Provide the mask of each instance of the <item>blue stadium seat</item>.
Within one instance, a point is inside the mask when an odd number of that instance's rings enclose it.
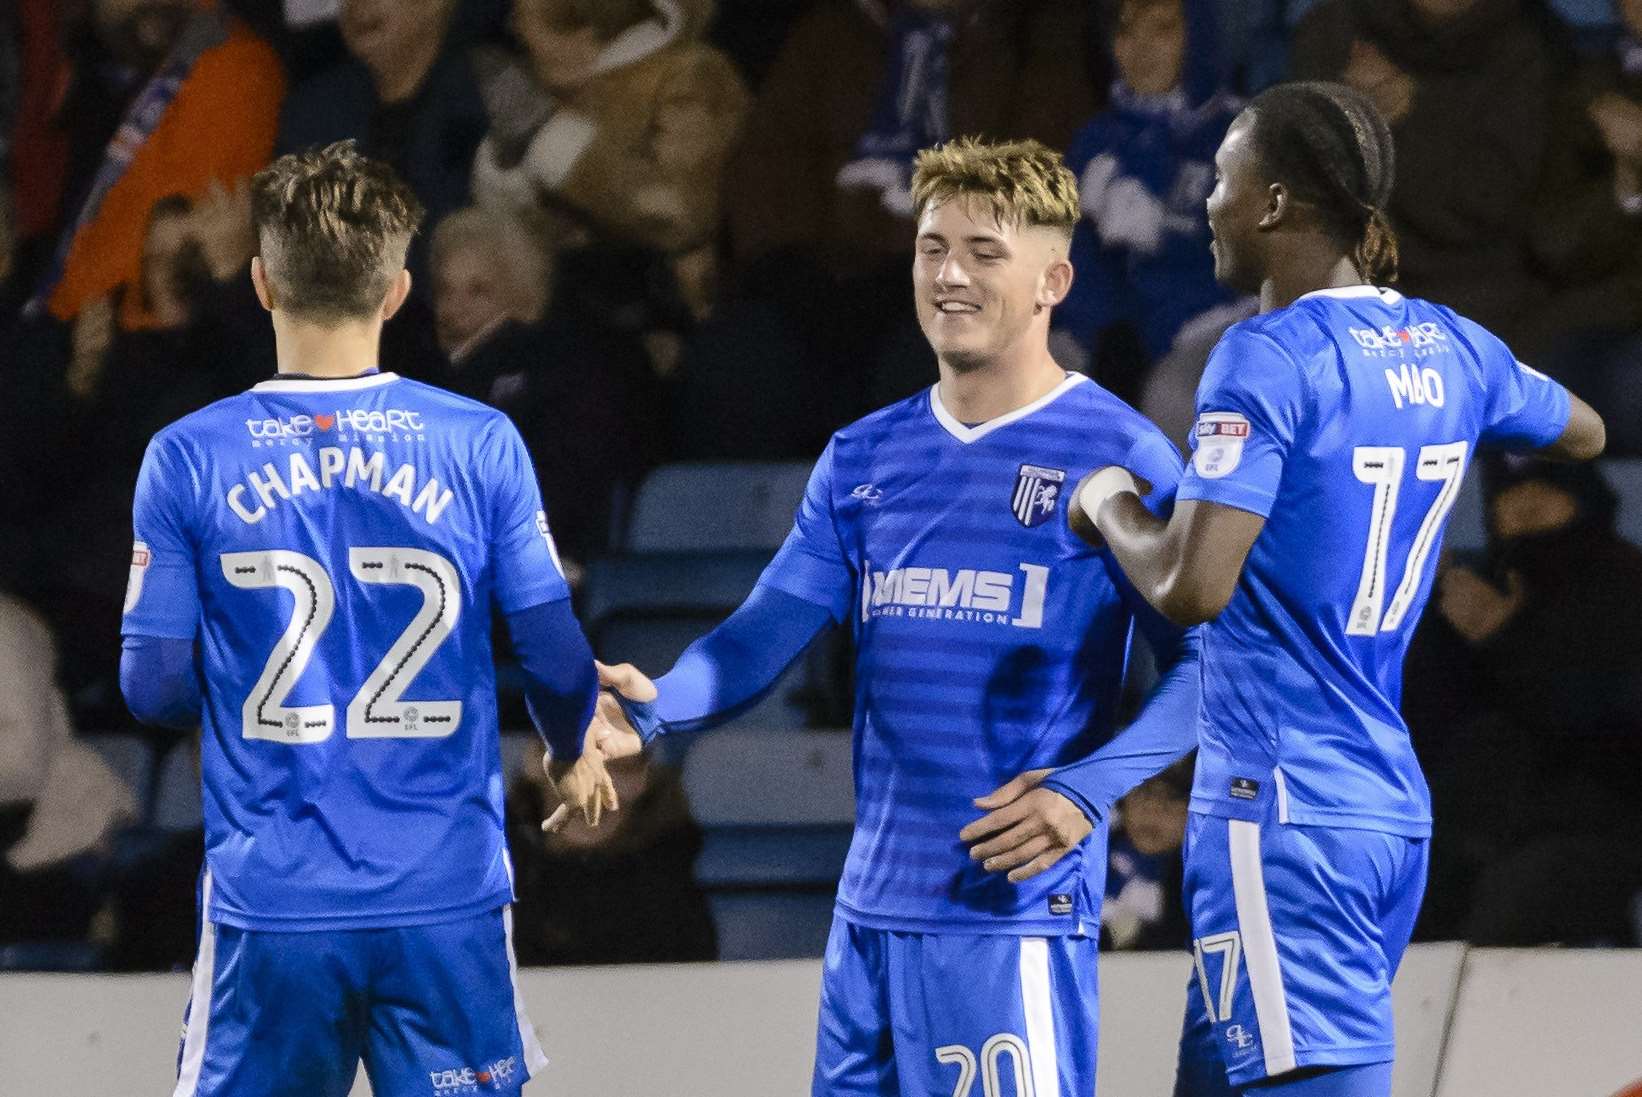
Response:
[[[696,867],[696,878],[707,894],[718,932],[721,959],[769,959],[819,956],[824,949],[836,885],[849,844],[854,816],[850,734],[840,731],[795,731],[781,736],[751,729],[704,736],[686,759],[682,778],[692,811],[705,836]]]
[[[778,548],[789,530],[809,476],[810,465],[800,462],[692,462],[664,466],[651,472],[638,488],[628,523],[624,548],[630,553],[689,552]]]
[[[1620,534],[1634,544],[1642,545],[1642,458],[1612,458],[1599,462],[1600,470],[1619,498],[1617,524]]]
[[[148,818],[153,802],[152,792],[155,770],[155,753],[148,740],[139,735],[111,733],[85,735],[84,742],[102,756],[114,773],[122,779],[132,791],[138,806],[138,818],[144,820]]]
[[[150,821],[157,830],[169,832],[193,830],[203,826],[202,788],[196,749],[193,741],[179,741],[166,753],[161,764]]]
[[[706,611],[723,616],[740,604],[752,590],[772,555],[769,550],[708,553],[657,553],[609,557],[591,562],[580,593],[578,609],[583,620],[594,623],[617,613]]]

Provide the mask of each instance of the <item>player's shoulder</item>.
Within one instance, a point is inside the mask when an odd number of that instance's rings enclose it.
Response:
[[[892,439],[905,438],[919,431],[938,427],[932,408],[934,387],[924,387],[911,395],[867,414],[838,429],[832,436],[832,447],[835,452],[864,446],[868,447]]]

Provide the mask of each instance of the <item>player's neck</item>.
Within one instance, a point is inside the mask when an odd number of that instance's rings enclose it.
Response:
[[[1327,253],[1292,253],[1272,265],[1272,272],[1262,283],[1260,294],[1260,312],[1265,313],[1286,307],[1305,294],[1325,289],[1341,288],[1365,284],[1363,277],[1350,257]]]
[[[324,379],[356,377],[378,367],[381,328],[380,323],[346,323],[330,327],[292,321],[276,314],[275,323],[277,369],[279,374],[300,374],[306,377]]]
[[[1051,357],[1045,344],[1041,353],[1024,362],[1000,360],[962,373],[944,363],[940,364],[939,398],[948,413],[960,422],[973,425],[985,422],[1024,407],[1048,394],[1065,380],[1067,374]]]

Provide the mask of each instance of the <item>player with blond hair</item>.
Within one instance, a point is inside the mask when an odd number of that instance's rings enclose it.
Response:
[[[919,218],[912,272],[919,320],[940,364],[934,386],[837,431],[816,465],[791,534],[744,605],[653,684],[630,665],[603,669],[604,682],[620,691],[632,729],[603,740],[604,753],[620,756],[655,736],[715,725],[754,702],[822,629],[837,621],[853,628],[857,656],[854,731],[857,821],[825,953],[813,1093],[818,1096],[1087,1095],[1095,1089],[1097,946],[1106,861],[1105,832],[1090,804],[1109,802],[1112,788],[1037,787],[1049,768],[1082,758],[1111,737],[1134,626],[1144,631],[1168,672],[1139,721],[1148,726],[1187,724],[1196,706],[1195,639],[1154,615],[1128,587],[1106,553],[1090,548],[1067,528],[1064,494],[1092,468],[1115,462],[1144,471],[1154,505],[1165,509],[1182,466],[1161,432],[1086,377],[1062,371],[1048,352],[1049,317],[1073,281],[1067,248],[1079,214],[1075,181],[1054,152],[1037,143],[959,141],[920,154],[913,183]],[[1015,805],[1000,828],[962,829],[1005,800]],[[1009,877],[989,872],[1008,851],[1018,858]]]
[[[123,624],[122,691],[140,720],[182,728],[201,725],[206,848],[200,899],[201,929],[174,1096],[344,1097],[362,1058],[376,1093],[515,1093],[547,1061],[518,1000],[511,940],[512,871],[505,842],[491,618],[503,613],[526,672],[528,701],[554,756],[549,768],[562,797],[593,821],[615,796],[597,750],[582,751],[598,688],[590,649],[574,618],[529,459],[515,427],[495,409],[378,369],[379,333],[410,291],[404,256],[423,212],[404,182],[345,143],[281,158],[253,180],[253,215],[260,247],[250,273],[274,324],[279,375],[171,424],[151,441],[136,487],[134,555]]]

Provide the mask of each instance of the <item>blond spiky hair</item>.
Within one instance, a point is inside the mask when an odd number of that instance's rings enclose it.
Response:
[[[1035,140],[989,143],[971,136],[923,150],[917,156],[912,184],[913,204],[919,216],[932,204],[939,204],[956,196],[979,204],[990,212],[997,224],[1056,228],[1070,238],[1080,215],[1076,178],[1064,164],[1060,153]]]

